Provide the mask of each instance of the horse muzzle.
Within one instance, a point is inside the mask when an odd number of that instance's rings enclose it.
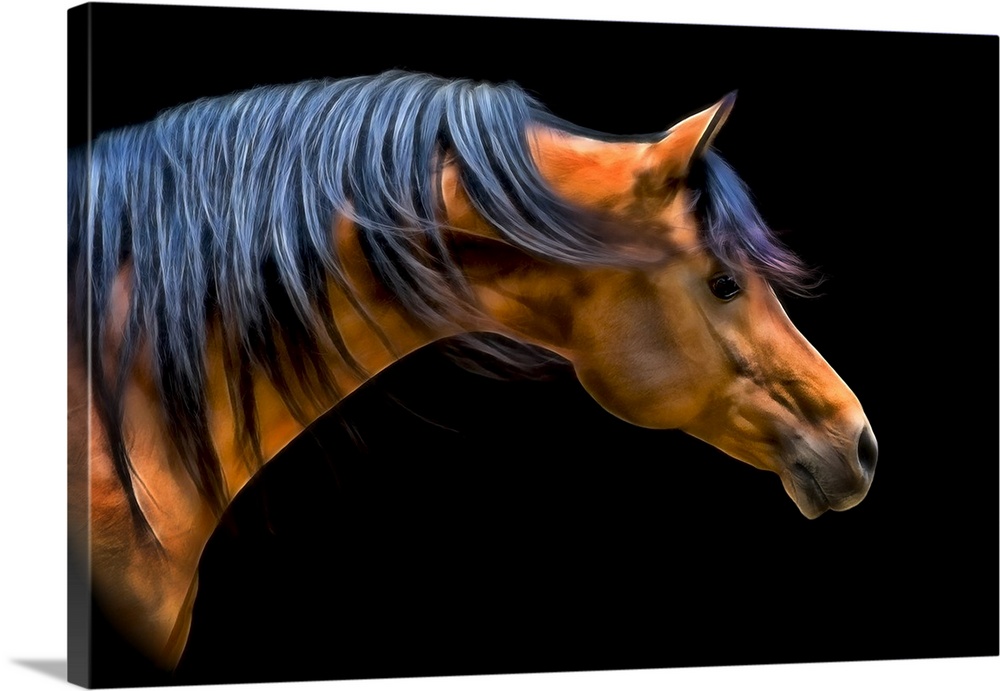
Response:
[[[786,460],[779,474],[786,491],[804,515],[812,520],[828,510],[842,511],[852,508],[862,501],[868,493],[874,474],[878,453],[877,442],[870,426],[866,421],[849,449],[820,449],[800,437],[791,444],[785,455]]]

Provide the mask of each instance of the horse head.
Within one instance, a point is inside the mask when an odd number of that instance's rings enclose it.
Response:
[[[570,361],[585,389],[608,411],[631,423],[645,427],[682,430],[747,463],[777,473],[787,493],[806,517],[815,518],[828,509],[845,510],[861,502],[870,487],[877,458],[877,443],[858,398],[791,322],[777,297],[776,286],[800,284],[805,273],[797,259],[777,242],[754,209],[747,191],[729,167],[709,147],[734,104],[733,95],[673,126],[664,136],[646,141],[616,141],[539,123],[528,131],[528,142],[539,173],[555,194],[634,235],[633,254],[645,248],[653,260],[624,267],[582,267],[519,259],[508,266],[494,247],[488,269],[481,269],[476,285],[483,303],[505,333],[550,348]],[[451,224],[470,234],[503,241],[473,210],[455,167],[444,167],[443,196]]]

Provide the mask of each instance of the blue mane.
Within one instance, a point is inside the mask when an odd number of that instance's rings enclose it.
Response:
[[[470,304],[470,289],[448,249],[439,216],[441,201],[436,181],[445,154],[458,159],[462,183],[476,209],[509,244],[553,262],[587,265],[633,265],[603,222],[552,194],[532,163],[526,132],[530,123],[554,121],[539,104],[513,85],[486,85],[393,71],[376,77],[263,87],[231,96],[201,100],[167,111],[150,123],[104,134],[85,149],[71,153],[69,168],[69,281],[76,305],[71,324],[80,343],[90,342],[94,401],[106,429],[115,469],[129,496],[137,524],[148,529],[132,489],[131,465],[123,429],[122,391],[141,339],[151,346],[153,373],[180,456],[203,495],[221,512],[227,498],[218,457],[211,440],[206,385],[207,341],[212,325],[220,327],[229,392],[241,441],[260,464],[262,460],[252,374],[263,370],[295,415],[304,421],[298,393],[320,402],[341,395],[319,356],[324,342],[334,346],[346,364],[361,373],[361,368],[344,343],[327,301],[327,281],[335,281],[364,316],[346,280],[330,228],[339,215],[353,221],[370,264],[380,281],[418,324],[435,325],[455,320]],[[711,153],[705,160],[704,206],[707,244],[722,258],[760,266],[772,279],[792,276],[790,255],[774,242],[730,169]],[[108,317],[113,286],[120,275],[130,276],[130,306],[115,365],[108,372],[102,357],[110,340]]]

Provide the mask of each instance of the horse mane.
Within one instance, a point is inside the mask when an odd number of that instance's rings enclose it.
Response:
[[[491,85],[395,71],[372,77],[262,87],[229,96],[201,100],[166,111],[149,123],[109,132],[69,156],[69,260],[72,328],[80,344],[88,344],[94,402],[106,432],[116,474],[125,488],[136,524],[152,534],[137,502],[123,420],[123,390],[142,340],[150,346],[153,377],[179,454],[195,484],[218,513],[229,499],[209,429],[206,358],[210,326],[218,324],[237,434],[255,464],[263,464],[252,375],[264,371],[294,416],[302,418],[300,394],[317,401],[341,398],[337,386],[320,359],[321,344],[332,345],[350,368],[362,372],[342,337],[327,300],[327,281],[338,284],[363,315],[344,273],[331,232],[335,218],[346,217],[357,226],[360,243],[377,278],[417,323],[436,325],[456,319],[469,305],[471,292],[446,243],[437,178],[445,153],[458,160],[462,184],[476,209],[513,246],[553,262],[586,265],[630,265],[637,261],[624,254],[601,220],[552,194],[533,164],[526,134],[531,123],[562,124],[515,84]],[[799,265],[775,240],[757,214],[744,187],[718,156],[711,152],[702,160],[699,208],[705,220],[707,245],[725,262],[760,268],[771,280],[794,285]],[[122,335],[110,334],[111,291],[124,269],[129,269],[129,307]],[[495,338],[476,339],[480,349],[504,355]],[[102,354],[117,353],[111,365]]]

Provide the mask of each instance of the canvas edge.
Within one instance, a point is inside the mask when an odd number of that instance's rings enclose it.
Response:
[[[89,548],[75,550],[71,540],[67,540],[67,682],[87,688],[91,688],[92,610],[90,561]],[[92,10],[90,3],[70,8],[66,13],[67,66],[67,136],[71,141],[74,132],[91,131],[90,92]],[[73,534],[72,526],[67,524],[67,535]],[[87,527],[87,540],[89,544],[89,527]]]

